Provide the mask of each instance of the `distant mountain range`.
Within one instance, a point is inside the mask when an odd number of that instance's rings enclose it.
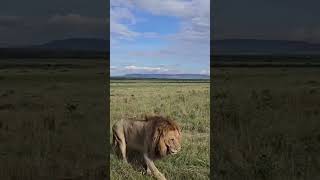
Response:
[[[315,43],[311,43],[300,41],[274,40],[245,39],[223,39],[219,40],[213,40],[212,43],[211,50],[213,54],[217,54],[219,55],[224,54],[228,55],[229,54],[233,55],[235,54],[239,55],[243,54],[252,55],[259,55],[264,54],[268,55],[281,54],[287,55],[288,54],[320,54],[320,44]],[[32,45],[20,47],[7,47],[10,48],[30,49],[61,50],[94,51],[109,51],[110,44],[108,40],[104,39],[86,38],[73,38],[69,39],[55,40],[42,44],[36,45]]]
[[[74,39],[55,40],[47,43],[36,45],[20,46],[0,48],[0,58],[48,58],[108,58],[109,52],[109,41],[104,39],[80,38],[72,38]]]
[[[225,55],[231,54],[232,55],[236,54],[239,55],[245,54],[248,55],[256,55],[267,54],[265,55],[283,54],[287,55],[288,54],[320,54],[320,42],[319,44],[300,41],[274,40],[243,39],[223,39],[219,40],[213,40],[212,43],[211,50],[212,54]],[[59,50],[84,51],[109,52],[109,48],[110,44],[108,40],[104,39],[86,38],[72,38],[68,39],[56,40],[42,44],[16,47],[8,47],[4,49],[30,49],[53,50]]]
[[[276,40],[268,40],[246,39],[224,39],[220,40],[212,40],[211,53],[213,55],[299,55],[303,54],[312,55],[320,55],[320,44],[304,42],[302,41],[298,41]]]
[[[274,40],[243,39],[222,39],[220,40],[213,40],[211,45],[211,55],[215,56],[218,55],[225,55],[230,56],[239,55],[250,56],[254,55],[263,56],[276,56],[280,55],[289,56],[299,56],[303,55],[316,56],[320,56],[320,44],[300,41]],[[83,38],[73,38],[71,39],[55,40],[43,44],[15,47],[0,48],[0,58],[15,57],[13,58],[41,57],[81,57],[85,58],[92,57],[107,57],[109,53],[110,45],[109,41],[105,39]]]
[[[262,55],[260,54],[269,55],[277,55],[282,54],[286,55],[305,54],[320,54],[320,42],[319,44],[300,41],[274,40],[245,39],[224,39],[220,40],[214,40],[211,48],[213,53],[218,54],[235,54],[239,55],[243,54],[248,55]],[[52,50],[71,50],[94,51],[100,51],[109,52],[109,48],[110,44],[108,40],[104,39],[84,38],[73,38],[71,39],[55,40],[50,42],[38,45],[27,46],[27,48],[45,49]]]
[[[115,76],[112,78],[117,78],[134,79],[210,79],[210,77],[209,75],[195,74],[127,74],[123,76]]]
[[[109,51],[109,41],[108,41],[104,39],[82,38],[75,38],[73,39],[55,40],[50,42],[38,45],[26,46],[25,48],[47,49],[56,50],[73,50],[92,51],[105,51],[105,52]]]

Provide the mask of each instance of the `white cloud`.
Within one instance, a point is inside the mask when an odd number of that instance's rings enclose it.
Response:
[[[167,42],[167,46],[160,48],[150,50],[130,49],[124,52],[128,57],[151,57],[171,59],[184,59],[184,61],[200,62],[201,63],[209,64],[210,52],[210,0],[130,0],[111,0],[111,45],[113,48],[117,47],[121,48],[121,39],[132,40],[139,37],[160,39]],[[135,32],[131,27],[137,25],[143,21],[139,21],[133,12],[138,10],[139,11],[146,11],[154,15],[176,17],[179,21],[180,26],[178,32],[165,35],[161,35],[155,32]],[[147,21],[142,23],[148,23]],[[145,68],[144,71],[148,71]],[[154,69],[155,72],[158,69]]]
[[[190,16],[191,12],[192,2],[188,1],[176,0],[160,0],[156,1],[148,0],[135,0],[134,2],[137,6],[146,10],[156,15],[166,15],[172,16],[183,17]]]
[[[110,26],[111,34],[113,35],[112,39],[116,40],[117,38],[120,39],[128,39],[126,40],[132,39],[137,36],[138,36],[139,33],[131,30],[124,24],[122,24],[112,19],[110,21]]]
[[[154,66],[143,66],[129,65],[127,66],[121,66],[115,67],[117,66],[111,66],[110,71],[111,69],[111,75],[120,75],[132,73],[153,74],[162,73],[166,73],[170,74],[175,72],[179,72],[177,70],[169,68],[164,65]]]
[[[204,69],[206,70],[202,70],[200,73],[200,74],[209,75],[210,75],[210,69]]]
[[[139,34],[140,33],[134,31],[129,28],[129,24],[130,25],[136,24],[136,18],[129,8],[130,1],[127,2],[127,3],[123,0],[112,0],[111,3],[110,16],[110,20],[111,40],[111,44],[118,41],[118,39],[124,39],[129,40],[134,38],[138,36]]]
[[[160,38],[161,37],[158,33],[154,32],[145,32],[141,34],[141,36],[142,34],[144,38]]]
[[[111,32],[123,38],[128,38],[136,37],[139,35],[144,35],[144,37],[150,37],[152,38],[159,37],[156,33],[152,32],[142,33],[141,34],[132,30],[127,26],[130,24],[134,24],[138,21],[132,12],[132,8],[139,8],[149,12],[155,15],[166,16],[172,16],[176,17],[181,18],[183,22],[180,32],[177,34],[173,34],[168,37],[172,38],[174,37],[178,39],[186,40],[209,39],[210,29],[209,31],[210,21],[210,0],[194,0],[190,1],[180,0],[163,0],[159,1],[141,0],[130,1],[118,0],[111,0],[111,10],[110,14],[111,20]]]
[[[128,7],[132,7],[133,1],[131,0],[111,0],[110,2],[111,8],[118,6]]]
[[[139,71],[154,72],[167,72],[170,70],[162,67],[148,67],[140,66],[142,67],[132,65],[130,66],[125,66],[124,69],[130,71]]]
[[[183,22],[180,30],[177,34],[173,34],[169,36],[170,39],[189,40],[194,41],[205,40],[209,41],[210,37],[210,0],[193,0],[189,1],[183,0],[164,0],[158,1],[140,0],[133,1],[137,6],[151,13],[156,15],[169,16],[174,16],[180,18]]]
[[[131,24],[135,24],[136,22],[136,18],[128,8],[122,7],[115,7],[110,10],[110,15],[112,18],[112,19],[116,21],[121,20],[126,20],[130,22]]]
[[[154,32],[141,33],[130,31],[127,25],[124,27],[128,28],[122,33],[123,37],[130,37],[131,39],[135,37],[142,36],[145,38],[158,38],[166,40],[169,45],[161,49],[128,51],[128,55],[144,57],[166,57],[179,56],[190,57],[197,56],[196,60],[209,61],[210,45],[210,0],[194,0],[190,1],[176,0],[150,1],[151,0],[136,0],[134,1],[130,1],[131,3],[124,12],[117,12],[120,14],[127,14],[125,15],[114,15],[112,19],[120,20],[118,17],[127,17],[123,19],[135,19],[131,13],[126,12],[131,10],[135,7],[149,12],[155,15],[168,16],[173,16],[178,17],[181,21],[181,25],[180,30],[176,33],[162,36]],[[112,37],[112,38],[115,43],[117,38]],[[121,30],[116,30],[120,35]]]
[[[116,70],[117,68],[117,66],[110,66],[111,71],[112,70]]]
[[[165,49],[159,49],[155,50],[144,51],[140,50],[130,51],[128,53],[129,56],[142,57],[147,57],[151,58],[156,57],[161,58],[159,57],[163,58],[167,58],[173,55],[177,55],[177,52],[173,51],[175,50]],[[178,53],[179,56],[183,55],[180,52],[180,54]]]

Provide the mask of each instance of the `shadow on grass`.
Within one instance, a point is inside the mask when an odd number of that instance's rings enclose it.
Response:
[[[137,171],[141,172],[146,173],[146,171],[147,167],[143,158],[143,154],[139,152],[129,149],[127,149],[127,156],[128,162],[135,171]],[[112,146],[114,145],[110,144],[110,147],[112,147],[112,151],[110,151],[112,155],[114,155],[119,159],[117,160],[122,161],[122,157],[119,149]]]

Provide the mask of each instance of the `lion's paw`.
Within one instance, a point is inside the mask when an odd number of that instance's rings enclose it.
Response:
[[[159,180],[167,180],[163,174],[159,173],[160,174],[156,175],[156,179]]]
[[[152,176],[152,173],[150,169],[148,168],[146,172],[147,175]]]

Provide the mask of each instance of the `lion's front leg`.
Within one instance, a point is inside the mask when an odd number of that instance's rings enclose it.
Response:
[[[149,158],[147,154],[144,154],[144,159],[147,165],[147,173],[152,175],[158,180],[166,180],[165,176],[158,170],[154,164],[154,162]]]

